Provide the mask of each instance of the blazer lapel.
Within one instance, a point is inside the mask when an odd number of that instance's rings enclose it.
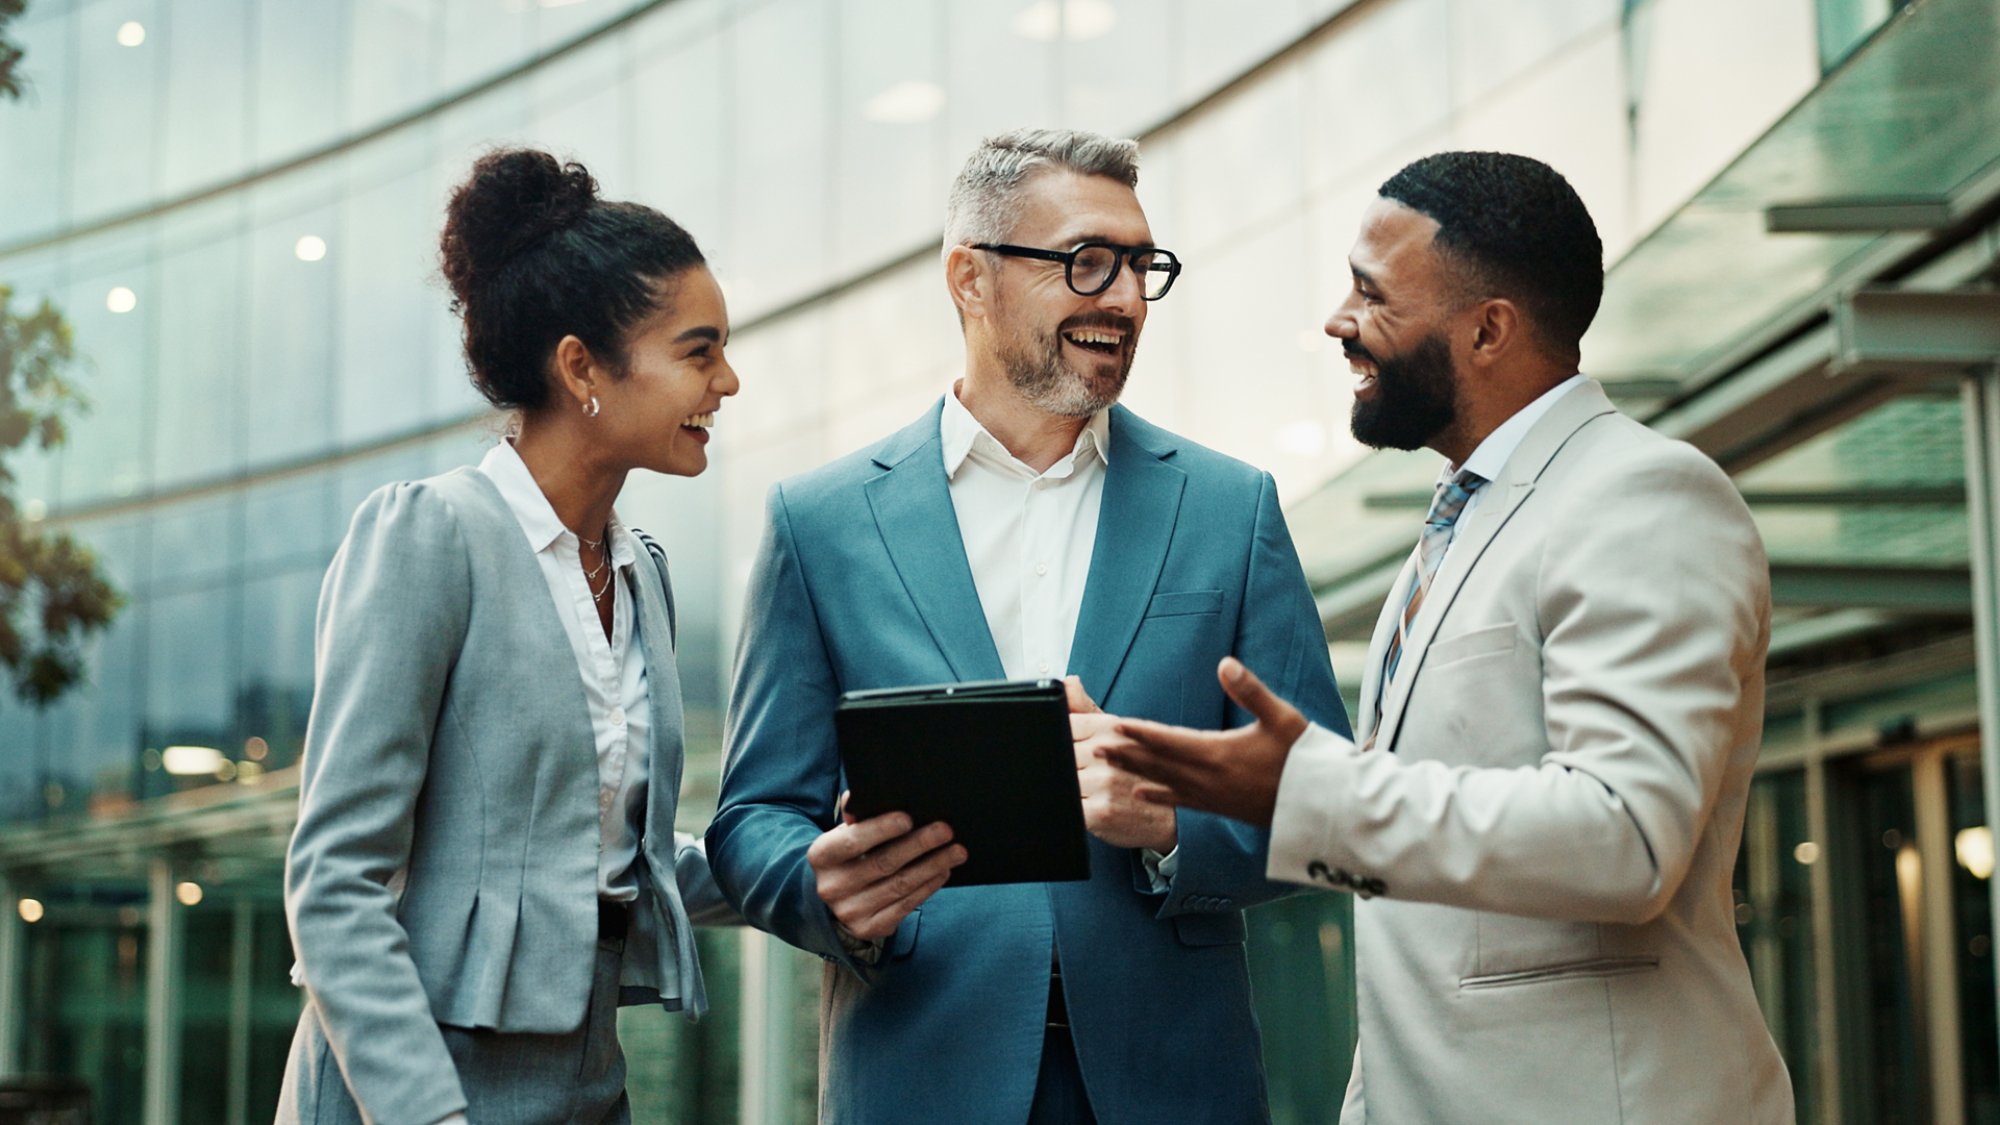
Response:
[[[864,491],[890,559],[933,640],[958,681],[1001,679],[1005,675],[987,623],[965,552],[943,467],[942,443],[939,434],[940,405],[883,444],[873,461],[885,471],[864,484]]]
[[[664,831],[664,841],[671,843],[672,823],[654,824],[653,809],[673,807],[673,802],[655,802],[654,795],[662,792],[678,797],[684,760],[681,691],[671,625],[659,569],[649,550],[635,540],[638,557],[634,564],[635,610],[645,662],[651,714],[653,776],[648,788],[647,831],[653,837]],[[668,786],[660,776],[660,765],[671,761],[673,776]]]
[[[1168,462],[1175,450],[1171,436],[1120,407],[1114,407],[1110,421],[1110,454],[1106,466],[1098,526],[1068,669],[1079,677],[1094,700],[1107,700],[1144,617],[1172,541],[1187,476]]]
[[[1393,748],[1396,729],[1405,710],[1429,645],[1480,557],[1535,488],[1538,479],[1562,447],[1591,419],[1614,410],[1599,384],[1590,380],[1562,397],[1536,422],[1506,463],[1498,478],[1483,490],[1478,506],[1457,528],[1448,556],[1432,585],[1400,663],[1398,673],[1383,699],[1379,748]]]
[[[1376,729],[1382,686],[1382,679],[1388,647],[1395,632],[1395,626],[1417,572],[1417,553],[1413,550],[1396,578],[1379,614],[1371,638],[1363,673],[1355,731],[1356,745],[1366,745],[1369,735]]]

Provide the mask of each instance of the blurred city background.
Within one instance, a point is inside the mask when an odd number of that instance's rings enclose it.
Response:
[[[485,147],[525,142],[582,160],[611,196],[655,204],[694,231],[726,287],[743,390],[720,414],[708,474],[632,480],[620,511],[667,544],[677,585],[690,745],[682,827],[700,832],[713,808],[729,663],[767,486],[900,426],[949,387],[960,349],[937,263],[945,187],[977,137],[1017,125],[1071,125],[1142,140],[1141,202],[1188,271],[1151,318],[1126,400],[1150,419],[1276,474],[1351,708],[1368,628],[1420,521],[1434,456],[1367,453],[1347,435],[1350,375],[1319,327],[1347,286],[1346,251],[1375,186],[1409,158],[1445,148],[1503,148],[1544,158],[1573,180],[1603,231],[1610,281],[1584,360],[1627,411],[1715,456],[1749,497],[1771,549],[1776,605],[1767,737],[1737,880],[1739,932],[1807,1122],[2000,1122],[1990,818],[1997,796],[1994,507],[2000,450],[2000,0],[30,0],[0,34],[21,47],[19,98],[0,97],[0,285],[11,287],[0,377],[47,358],[90,404],[46,451],[27,421],[0,429],[0,544],[81,543],[112,586],[69,607],[110,619],[81,646],[80,680],[51,700],[63,663],[26,661],[55,598],[0,550],[1,649],[26,688],[0,691],[0,1083],[0,1099],[87,1102],[99,1123],[229,1125],[269,1120],[298,1006],[278,888],[312,683],[312,617],[321,576],[355,503],[377,485],[476,462],[499,429],[467,384],[434,254],[445,192]],[[698,1025],[637,1008],[622,1016],[637,1121],[801,1123],[813,1118],[819,962],[753,932],[704,932],[715,1012]],[[1253,910],[1250,947],[1277,1121],[1331,1121],[1344,1086],[1354,1029],[1347,901],[1321,894]],[[46,378],[8,409],[31,422],[62,403]],[[55,579],[89,573],[82,556],[52,556]]]

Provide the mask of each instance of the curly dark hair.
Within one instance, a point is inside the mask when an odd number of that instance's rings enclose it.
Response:
[[[452,310],[462,318],[464,347],[471,382],[497,407],[536,410],[550,400],[549,364],[557,342],[574,334],[619,378],[625,371],[629,331],[668,300],[667,283],[705,260],[692,237],[671,219],[646,205],[600,200],[596,182],[584,167],[532,149],[503,149],[482,156],[450,197],[441,243],[442,272],[453,294]]]
[[[1460,270],[1468,298],[1507,297],[1523,307],[1539,337],[1551,351],[1573,357],[1601,302],[1604,279],[1601,241],[1587,209],[1568,181],[1548,165],[1528,157],[1505,153],[1455,151],[1426,156],[1404,167],[1381,186],[1380,195],[1428,216],[1440,225],[1433,244]]]

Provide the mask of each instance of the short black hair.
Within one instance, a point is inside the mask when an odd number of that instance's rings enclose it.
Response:
[[[629,331],[661,306],[663,284],[705,261],[693,238],[675,222],[649,206],[600,200],[596,182],[583,166],[534,149],[502,149],[483,155],[451,196],[441,240],[442,272],[453,294],[452,310],[462,318],[464,348],[471,382],[496,407],[535,410],[550,400],[549,366],[556,346],[565,335],[575,335],[620,378],[625,372]]]
[[[1426,215],[1439,224],[1433,245],[1464,269],[1470,297],[1505,297],[1523,306],[1543,342],[1554,351],[1574,353],[1600,306],[1604,280],[1602,243],[1586,207],[1568,181],[1548,165],[1528,157],[1507,153],[1455,151],[1426,156],[1404,167],[1381,186],[1380,195]]]

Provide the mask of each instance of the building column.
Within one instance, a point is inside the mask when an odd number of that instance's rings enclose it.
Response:
[[[230,965],[230,1001],[228,1031],[226,1125],[248,1125],[247,1114],[249,1095],[249,1062],[253,1017],[253,990],[252,965],[254,951],[255,904],[247,897],[237,897],[232,906],[232,945]]]
[[[0,872],[0,1078],[15,1075],[21,1070],[20,1041],[22,994],[23,924],[18,912],[18,899],[15,885],[4,872]]]
[[[739,1120],[742,1125],[792,1125],[792,1108],[789,1096],[789,1066],[792,1055],[790,1004],[793,988],[789,951],[783,943],[752,927],[744,927],[741,931],[741,991]]]
[[[2000,514],[2000,363],[1989,363],[1973,371],[1965,380],[1963,394],[1971,576],[1973,590],[1982,773],[1987,824],[2000,832],[2000,523],[1995,523]],[[2000,877],[1988,881],[1995,919],[2000,919]],[[1988,998],[2000,1011],[2000,995]]]
[[[177,1125],[180,1064],[180,979],[181,912],[176,901],[172,861],[163,856],[152,859],[149,882],[144,1059],[141,1119],[144,1125]]]

